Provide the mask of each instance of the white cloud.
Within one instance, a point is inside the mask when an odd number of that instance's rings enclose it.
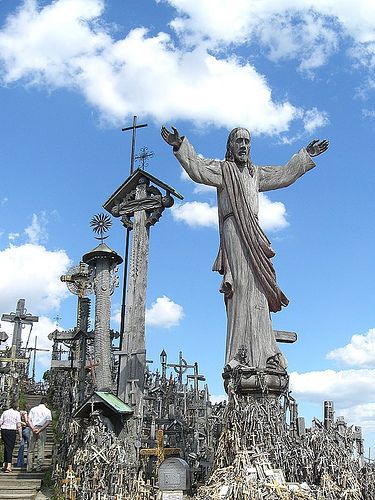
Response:
[[[171,211],[172,215],[175,220],[184,222],[191,227],[218,227],[218,223],[217,206],[212,206],[205,202],[200,202],[194,201],[180,204],[173,206]],[[284,228],[289,225],[286,219],[286,209],[283,203],[279,202],[273,202],[263,193],[259,193],[259,222],[262,228],[266,231],[276,231]]]
[[[178,326],[184,315],[183,307],[181,305],[177,304],[167,297],[163,296],[156,299],[156,301],[152,304],[151,308],[146,310],[146,325],[151,326],[165,328],[170,328],[174,326]]]
[[[206,202],[201,202],[193,201],[174,205],[171,210],[172,215],[175,220],[184,222],[191,227],[218,227],[218,221],[217,206],[211,206]]]
[[[286,210],[285,205],[281,202],[273,202],[263,193],[259,193],[259,223],[263,230],[268,231],[276,231],[284,228],[290,225],[286,219]]]
[[[0,202],[0,206],[2,207],[8,202],[8,198],[7,197],[3,197]]]
[[[375,370],[365,369],[359,369],[357,370],[348,370],[338,371],[330,370],[301,373],[292,372],[290,375],[291,388],[296,398],[316,402],[320,402],[327,399],[332,400],[340,407],[344,408],[366,403],[374,399]]]
[[[230,44],[239,44],[255,42],[263,47],[271,60],[296,59],[300,64],[300,70],[310,70],[318,67],[325,63],[331,54],[338,50],[339,45],[350,42],[353,48],[352,54],[365,63],[374,65],[375,43],[375,8],[373,2],[366,0],[358,0],[354,10],[352,0],[343,0],[339,2],[335,0],[290,0],[279,2],[272,0],[265,0],[258,2],[243,0],[232,2],[225,0],[217,0],[213,10],[211,0],[202,0],[198,2],[190,2],[186,0],[166,0],[179,11],[179,15],[170,23],[179,35],[184,37],[187,43],[195,44],[204,39],[213,47],[224,47]]]
[[[343,415],[348,423],[362,426],[364,430],[369,431],[375,430],[375,401],[373,388],[375,381],[375,370],[365,369],[337,371],[330,370],[301,373],[294,372],[290,374],[290,387],[294,396],[297,400],[302,400],[321,404],[325,400],[332,400],[334,404],[336,416]]]
[[[216,193],[216,189],[214,186],[210,186],[202,184],[196,184],[193,191],[194,194],[205,194],[209,193],[213,194]]]
[[[301,119],[304,112],[286,100],[278,102],[273,100],[270,88],[263,75],[259,74],[251,64],[232,55],[219,57],[218,53],[210,52],[208,44],[202,43],[191,49],[176,46],[168,34],[161,32],[154,36],[150,35],[144,27],[131,30],[122,40],[115,40],[109,32],[108,26],[101,22],[104,11],[104,0],[58,0],[43,7],[34,0],[28,0],[16,13],[8,18],[0,35],[0,57],[3,81],[6,85],[19,81],[29,85],[46,86],[50,88],[68,88],[80,91],[85,97],[88,103],[98,109],[106,119],[118,123],[127,116],[136,113],[143,116],[149,116],[157,122],[181,119],[191,120],[200,125],[206,124],[230,128],[242,123],[255,133],[277,134],[288,130],[292,121]],[[237,2],[226,12],[221,1],[213,10],[211,2],[205,1],[199,9],[208,26],[214,27],[220,33],[248,33],[248,19],[253,19],[252,12],[247,12],[246,2]],[[174,2],[175,6],[193,16],[190,5],[198,2]],[[247,13],[243,29],[237,25],[241,18],[240,5]],[[233,89],[241,98],[241,106],[233,107]],[[200,29],[199,22],[193,19],[194,29]],[[231,24],[235,29],[228,29],[228,19],[233,18]]]
[[[121,322],[121,309],[116,308],[113,312],[111,316],[111,323],[112,321],[115,325],[119,326]]]
[[[12,242],[18,238],[20,237],[20,233],[16,232],[10,232],[8,235],[8,240]]]
[[[58,309],[60,303],[68,294],[65,284],[60,282],[60,276],[65,273],[70,263],[69,258],[64,250],[51,251],[40,245],[28,243],[19,246],[11,245],[0,252],[0,267],[2,274],[0,282],[0,311],[5,312],[13,311],[18,299],[24,297],[27,301],[26,306],[32,314],[44,313],[48,311]]]
[[[304,113],[303,119],[304,125],[306,132],[311,133],[316,129],[328,125],[329,121],[328,114],[324,112],[317,110],[317,108],[312,108],[314,109],[309,110]]]
[[[356,425],[360,425],[365,431],[370,432],[375,431],[375,402],[357,405],[347,408],[340,408],[340,415],[343,415],[348,423]]]
[[[335,360],[349,366],[375,368],[375,328],[371,328],[366,334],[359,334],[353,335],[349,344],[331,351],[327,355],[327,359]]]
[[[43,211],[39,216],[37,214],[33,214],[31,224],[25,228],[25,232],[31,244],[37,245],[44,242],[49,238],[47,233],[46,226],[48,222],[46,215]]]
[[[362,111],[362,115],[367,118],[375,118],[375,110],[363,109]]]

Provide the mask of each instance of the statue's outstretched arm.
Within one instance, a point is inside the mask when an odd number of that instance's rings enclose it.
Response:
[[[174,154],[182,167],[193,181],[203,184],[216,187],[221,186],[222,181],[221,162],[218,160],[207,159],[202,157],[195,152],[194,148],[190,143],[186,137],[180,135],[178,131],[175,127],[172,127],[173,132],[169,131],[164,125],[161,129],[161,135],[167,144],[173,147]]]
[[[173,132],[171,132],[164,126],[162,126],[161,131],[161,135],[164,140],[171,146],[173,147],[174,151],[177,151],[180,147],[182,143],[182,138],[176,128],[172,126],[172,128]]]

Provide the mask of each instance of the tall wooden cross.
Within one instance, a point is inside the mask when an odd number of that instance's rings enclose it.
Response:
[[[19,299],[17,303],[16,313],[4,314],[2,315],[1,320],[4,321],[14,323],[14,326],[12,342],[12,346],[16,346],[16,354],[19,355],[20,353],[21,343],[22,325],[31,325],[31,328],[34,322],[38,322],[39,318],[38,316],[34,316],[26,312],[25,303],[25,299]]]
[[[132,174],[134,169],[135,151],[136,133],[136,129],[146,127],[147,125],[148,124],[143,124],[137,125],[137,116],[133,116],[133,125],[128,127],[122,128],[122,131],[125,131],[132,130],[132,134],[131,153],[131,159],[130,174]]]
[[[120,320],[120,345],[121,345],[124,333],[125,307],[126,299],[127,281],[129,254],[130,230],[128,227],[126,231],[125,248],[124,260],[123,283],[122,298]],[[133,125],[128,127],[122,128],[122,131],[127,131],[132,130],[131,154],[130,171],[130,175],[132,175],[134,168],[135,153],[136,133],[136,128],[143,128],[149,125],[143,124],[137,125],[137,117],[135,114],[133,117]]]
[[[157,444],[156,448],[146,448],[140,450],[140,456],[145,457],[155,456],[157,459],[157,468],[163,462],[166,456],[179,456],[182,449],[176,448],[168,448],[164,447],[164,431],[160,428],[156,433],[156,442]]]

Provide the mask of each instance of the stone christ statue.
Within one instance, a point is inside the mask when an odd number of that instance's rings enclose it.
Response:
[[[187,138],[180,135],[177,129],[172,127],[173,133],[162,126],[161,133],[164,140],[173,147],[175,156],[189,176],[196,182],[217,187],[220,242],[219,252],[212,269],[223,275],[220,291],[224,294],[227,317],[226,365],[232,361],[246,358],[246,365],[259,369],[286,369],[286,362],[277,345],[271,323],[270,312],[275,312],[288,304],[288,300],[277,284],[275,272],[271,259],[275,254],[267,237],[259,226],[258,219],[259,197],[257,193],[287,187],[316,165],[311,158],[328,150],[328,140],[315,140],[292,157],[285,166],[257,166],[252,163],[250,157],[250,132],[244,128],[236,128],[229,133],[225,158],[223,161],[203,158],[197,154]]]

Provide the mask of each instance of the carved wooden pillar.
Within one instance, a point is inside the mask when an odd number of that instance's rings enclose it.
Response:
[[[105,244],[101,243],[98,247],[83,256],[83,262],[87,263],[90,267],[94,269],[94,274],[95,312],[94,345],[95,370],[97,386],[97,390],[111,390],[112,385],[111,364],[111,348],[110,325],[111,298],[116,282],[116,267],[122,262],[122,258]]]
[[[128,277],[126,300],[126,311],[121,345],[119,367],[118,397],[134,407],[135,417],[140,415],[143,391],[146,360],[145,333],[145,319],[147,278],[149,251],[149,228],[159,220],[165,208],[173,205],[174,201],[171,194],[181,199],[181,195],[172,188],[143,170],[137,169],[103,206],[115,217],[120,217],[123,224],[128,230],[132,230],[132,244]],[[158,187],[166,191],[164,197]]]
[[[143,177],[135,190],[135,201],[139,203],[134,214],[132,243],[132,247],[128,277],[127,297],[123,339],[121,349],[125,354],[126,358],[120,373],[119,386],[119,397],[136,406],[137,412],[143,389],[146,358],[145,337],[145,320],[147,277],[149,252],[149,227],[146,223],[147,216],[143,201],[147,200],[147,185]]]

